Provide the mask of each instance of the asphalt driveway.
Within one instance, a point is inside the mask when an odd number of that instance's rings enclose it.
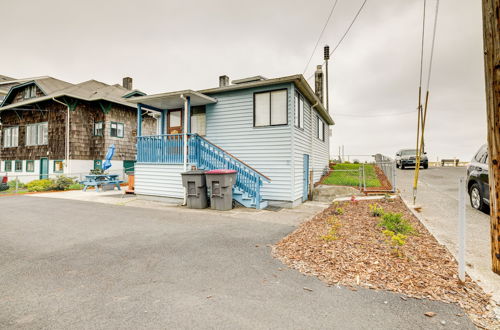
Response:
[[[461,309],[453,305],[424,300],[402,299],[397,294],[361,289],[354,291],[339,287],[329,287],[314,277],[305,276],[284,266],[270,255],[270,245],[295,229],[293,225],[222,216],[216,213],[150,209],[57,199],[21,196],[0,198],[0,328],[101,329],[216,328],[255,328],[420,329],[443,328],[442,321],[455,330],[474,328]],[[430,319],[423,315],[430,310],[438,315]]]
[[[426,170],[421,170],[416,204],[422,206],[421,213],[421,218],[425,225],[442,244],[446,245],[449,250],[456,256],[458,248],[458,183],[459,177],[466,177],[466,167],[431,167]],[[466,194],[466,255],[467,271],[483,288],[487,293],[491,293],[497,302],[500,302],[500,277],[491,271],[490,222],[489,215],[474,209],[470,206],[469,197]],[[413,204],[412,191],[414,168],[402,170],[397,170],[397,186],[402,196],[409,204]]]

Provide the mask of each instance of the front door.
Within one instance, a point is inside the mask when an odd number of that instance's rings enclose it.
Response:
[[[40,179],[48,179],[49,169],[49,163],[48,158],[41,158],[40,161]]]
[[[102,170],[102,160],[94,160],[94,170]]]
[[[309,191],[309,155],[304,153],[303,158],[303,201],[305,201],[308,199]]]
[[[182,110],[178,109],[180,110],[172,110],[168,111],[167,126],[167,134],[181,134],[183,133],[182,120]]]

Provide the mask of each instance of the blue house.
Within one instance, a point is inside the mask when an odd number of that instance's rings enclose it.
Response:
[[[138,118],[137,141],[137,162],[135,166],[135,191],[138,196],[181,200],[185,196],[180,173],[195,167],[201,169],[234,169],[238,171],[236,184],[233,190],[234,199],[246,207],[263,208],[270,204],[285,207],[294,207],[307,199],[312,183],[317,182],[328,169],[329,159],[329,126],[334,124],[322,101],[322,74],[316,73],[316,93],[301,74],[272,79],[259,76],[232,81],[226,76],[221,76],[219,87],[199,91],[187,90],[132,98],[130,101],[137,104]],[[142,120],[147,114],[158,120],[158,135],[142,136]]]

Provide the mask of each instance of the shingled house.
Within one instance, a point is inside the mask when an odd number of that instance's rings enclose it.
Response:
[[[110,85],[94,80],[73,84],[50,77],[42,77],[19,79],[0,76],[0,127],[1,131],[0,160],[0,172],[11,176],[18,176],[20,180],[25,182],[60,174],[72,175],[87,174],[91,169],[100,168],[108,148],[112,143],[116,147],[111,170],[121,173],[124,168],[132,168],[136,158],[137,111],[134,104],[127,102],[130,97],[146,95],[138,90],[132,90],[132,78],[123,78],[123,85]],[[156,133],[157,119],[146,114],[143,120],[143,129],[152,134]]]

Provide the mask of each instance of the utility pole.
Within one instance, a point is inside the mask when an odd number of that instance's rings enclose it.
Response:
[[[485,68],[485,78],[487,109],[487,118],[489,159],[490,209],[492,268],[493,272],[500,274],[500,19],[499,15],[500,9],[500,0],[482,0],[483,18],[484,58]]]

